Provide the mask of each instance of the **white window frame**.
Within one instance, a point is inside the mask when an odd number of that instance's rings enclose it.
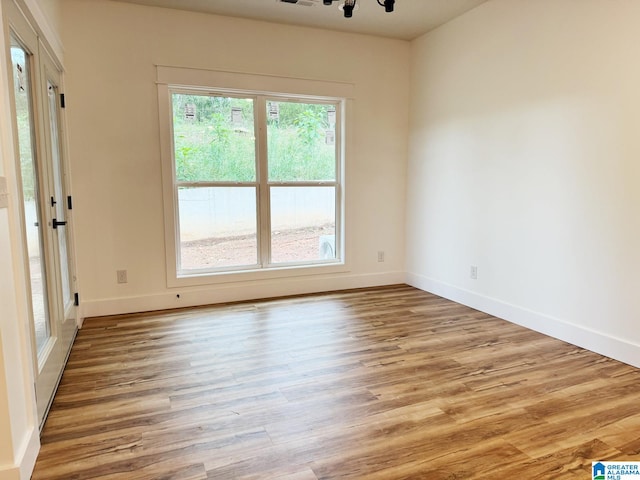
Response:
[[[345,222],[345,159],[347,151],[344,133],[350,111],[350,105],[353,94],[353,85],[339,82],[329,82],[250,74],[158,66],[157,73],[164,206],[167,283],[168,287],[177,287],[297,276],[330,274],[349,271],[347,260]],[[270,216],[267,189],[282,186],[335,186],[336,192],[336,259],[331,261],[305,262],[286,264],[268,264],[248,268],[197,270],[183,272],[179,270],[178,248],[179,244],[178,187],[181,182],[177,182],[175,174],[172,93],[208,94],[253,97],[256,116],[256,154],[258,158],[256,185],[258,225],[262,230],[258,236],[264,240],[271,235],[265,230],[269,222],[261,221],[259,217]],[[269,100],[323,102],[335,103],[340,112],[336,126],[337,157],[335,182],[268,182],[266,171],[266,131],[257,130],[266,126],[266,104]],[[258,245],[258,263],[265,258]]]

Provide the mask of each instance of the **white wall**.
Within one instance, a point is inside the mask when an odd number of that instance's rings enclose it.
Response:
[[[410,46],[407,42],[113,2],[67,0],[62,15],[67,82],[69,138],[75,200],[75,221],[82,308],[86,316],[312,291],[400,282],[404,280],[404,201]],[[318,278],[309,277],[180,289],[180,301],[166,283],[157,90],[155,64],[354,83],[355,124],[351,133],[353,155],[347,159],[348,215],[347,235],[354,248],[350,257],[351,272]],[[127,269],[129,284],[116,284],[117,269]],[[386,262],[377,263],[377,250],[386,251]]]
[[[60,40],[58,32],[60,31],[61,23],[61,17],[60,0],[23,0],[28,4],[38,4],[39,8],[49,27],[56,35],[57,44]]]
[[[632,0],[492,0],[413,42],[407,208],[407,269],[410,283],[640,367],[640,329],[636,328],[640,312],[640,214],[640,161],[640,65],[637,48],[640,43],[640,2]],[[470,280],[470,265],[478,266],[478,280]]]

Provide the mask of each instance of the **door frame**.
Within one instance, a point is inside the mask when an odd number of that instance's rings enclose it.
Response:
[[[58,385],[78,327],[79,313],[76,307],[65,309],[60,282],[60,260],[57,250],[58,233],[52,229],[52,209],[47,202],[54,191],[53,162],[49,118],[49,107],[46,94],[48,73],[52,73],[61,91],[63,86],[63,70],[55,55],[42,41],[37,31],[15,0],[2,0],[3,15],[6,19],[7,59],[8,76],[11,98],[14,162],[20,188],[18,206],[23,266],[25,274],[24,287],[27,303],[25,323],[28,332],[35,388],[37,415],[36,419],[41,431]],[[13,66],[10,53],[13,38],[17,39],[23,48],[28,51],[30,62],[30,86],[32,98],[33,136],[32,142],[35,158],[34,162],[39,178],[39,204],[43,226],[44,256],[51,334],[48,343],[39,356],[36,346],[31,296],[30,269],[26,243],[25,218],[20,167],[20,154],[16,121]],[[63,189],[70,193],[69,171],[64,113],[58,108],[55,114],[57,119],[61,177]],[[72,292],[77,292],[75,268],[75,253],[70,218],[67,224],[69,229],[67,247],[69,261],[70,285]],[[58,201],[67,203],[66,193]]]

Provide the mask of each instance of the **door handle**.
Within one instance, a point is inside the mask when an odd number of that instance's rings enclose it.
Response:
[[[68,223],[65,221],[57,221],[57,220],[55,217],[52,221],[52,225],[53,229],[57,229],[59,225],[60,226],[64,226]]]

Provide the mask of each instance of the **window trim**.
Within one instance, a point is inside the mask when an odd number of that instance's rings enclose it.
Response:
[[[168,288],[305,276],[349,272],[347,240],[345,221],[346,214],[345,161],[348,148],[344,136],[353,95],[353,84],[329,82],[263,75],[157,66],[158,109],[160,132],[160,150],[162,166],[165,239],[166,280]],[[266,112],[262,112],[260,107],[270,99],[299,101],[334,102],[341,108],[340,125],[336,124],[336,141],[341,145],[336,173],[336,180],[330,182],[307,182],[315,186],[336,186],[336,243],[341,246],[336,251],[337,261],[287,264],[270,264],[260,267],[239,267],[233,270],[207,270],[200,273],[195,270],[186,275],[178,271],[178,248],[179,242],[177,188],[173,155],[173,122],[169,121],[172,117],[172,93],[184,91],[262,97],[262,104],[256,102],[257,128],[261,125],[260,116],[266,120]],[[269,189],[275,186],[303,186],[306,182],[262,182],[260,176],[267,174],[258,167],[256,182],[256,195],[264,195],[262,187]],[[270,204],[257,200],[257,216],[269,214]],[[266,134],[256,136],[256,154],[266,148]],[[264,228],[265,222],[258,221],[258,228]]]

